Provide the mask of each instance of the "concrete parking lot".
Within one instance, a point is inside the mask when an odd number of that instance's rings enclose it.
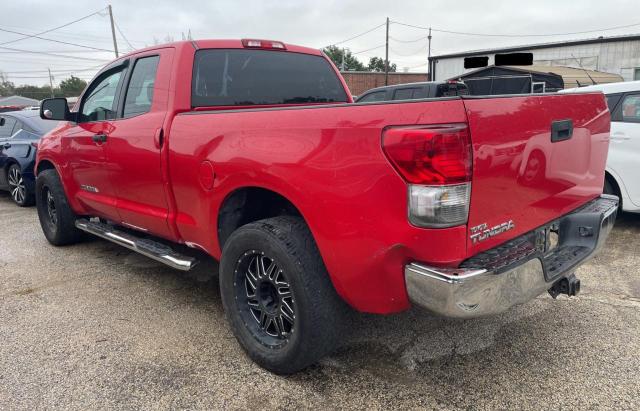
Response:
[[[6,194],[0,194],[0,403],[3,409],[66,408],[280,408],[393,408],[492,409],[593,408],[640,409],[640,216],[622,215],[603,253],[577,272],[584,288],[578,298],[552,300],[548,294],[498,317],[471,321],[443,320],[418,309],[388,317],[364,315],[353,318],[353,334],[341,351],[303,372],[289,377],[278,377],[260,369],[245,357],[224,321],[213,261],[187,276],[104,241],[94,240],[70,247],[54,248],[42,236],[34,208],[17,209]]]

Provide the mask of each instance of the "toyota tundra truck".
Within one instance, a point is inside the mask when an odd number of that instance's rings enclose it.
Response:
[[[344,338],[344,318],[352,311],[383,314],[400,312],[414,305],[446,317],[471,318],[501,313],[544,293],[575,295],[581,286],[574,271],[604,245],[617,213],[618,198],[601,194],[609,140],[610,116],[602,93],[495,96],[452,96],[443,98],[354,104],[347,86],[334,65],[321,51],[275,41],[246,39],[186,41],[139,50],[112,61],[94,77],[71,112],[63,98],[47,99],[41,104],[41,117],[62,122],[39,143],[35,172],[37,211],[44,235],[55,247],[77,243],[88,233],[111,241],[180,270],[191,270],[206,254],[218,260],[221,299],[231,330],[249,357],[262,367],[279,374],[295,373],[333,351]],[[493,153],[492,161],[480,160],[479,153]]]

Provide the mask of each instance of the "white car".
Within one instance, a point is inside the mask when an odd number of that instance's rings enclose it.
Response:
[[[607,162],[604,192],[619,196],[621,200],[621,206],[624,211],[635,212],[640,212],[640,81],[613,83],[563,90],[559,93],[574,92],[588,92],[601,91],[605,94],[611,115],[611,127],[609,151]]]

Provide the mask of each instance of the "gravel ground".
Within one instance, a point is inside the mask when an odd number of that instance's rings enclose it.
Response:
[[[344,349],[294,377],[279,377],[262,370],[246,358],[225,323],[217,287],[215,262],[205,264],[188,277],[105,241],[94,240],[70,247],[54,248],[43,238],[34,208],[21,209],[12,205],[7,195],[0,194],[0,408],[6,409],[64,408],[81,409],[112,408],[126,409],[187,408],[194,409],[227,408],[355,408],[522,409],[593,408],[640,409],[640,216],[624,214],[618,222],[603,253],[578,271],[583,290],[578,298],[552,300],[547,294],[495,318],[466,321],[439,319],[417,309],[390,317],[363,315],[353,319],[353,333]]]

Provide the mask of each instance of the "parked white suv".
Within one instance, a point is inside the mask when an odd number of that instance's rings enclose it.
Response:
[[[620,197],[623,211],[640,212],[640,81],[613,83],[562,90],[561,93],[572,92],[586,92],[601,91],[605,94],[611,115],[611,138],[607,163],[604,192],[616,195]]]

